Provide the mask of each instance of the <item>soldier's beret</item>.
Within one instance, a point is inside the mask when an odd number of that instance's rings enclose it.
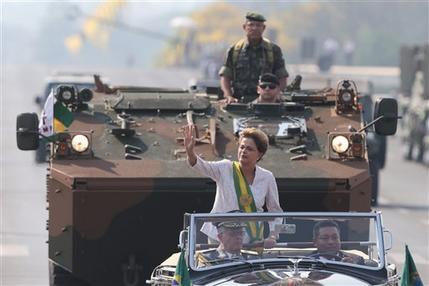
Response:
[[[259,79],[259,84],[273,84],[280,85],[279,80],[277,76],[271,73],[265,73],[261,75]]]
[[[230,230],[241,229],[245,227],[245,225],[243,222],[228,221],[224,222],[219,222],[214,225],[217,227],[219,233],[224,231],[226,230]]]
[[[263,15],[259,14],[260,13],[248,12],[246,15],[246,19],[248,20],[261,22],[265,22],[266,20]]]

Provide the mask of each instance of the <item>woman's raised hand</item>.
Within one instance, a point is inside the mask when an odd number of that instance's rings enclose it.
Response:
[[[195,129],[195,125],[191,124],[193,125],[186,125],[184,128],[183,134],[184,138],[184,145],[187,153],[189,164],[190,162],[191,166],[195,165],[197,158],[196,159],[196,154],[194,152],[195,140],[196,134]]]

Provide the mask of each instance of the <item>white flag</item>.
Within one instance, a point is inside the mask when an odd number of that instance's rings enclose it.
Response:
[[[53,131],[54,109],[54,100],[53,89],[52,89],[44,105],[44,107],[41,114],[39,125],[39,133],[47,137],[53,135]]]

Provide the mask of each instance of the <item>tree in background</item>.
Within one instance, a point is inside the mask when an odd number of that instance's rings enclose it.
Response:
[[[163,51],[159,61],[160,64],[170,66],[179,66],[184,64],[185,54],[189,54],[193,66],[197,65],[199,61],[203,60],[207,57],[219,58],[219,53],[224,50],[228,42],[240,37],[240,30],[241,22],[240,11],[232,5],[222,2],[211,4],[200,10],[194,12],[189,17],[194,23],[193,27],[178,29],[175,39],[171,40]],[[188,43],[191,37],[193,43]]]
[[[287,63],[298,63],[302,62],[300,50],[302,38],[313,38],[316,46],[316,55],[321,52],[321,47],[326,39],[334,39],[339,43],[339,47],[344,47],[347,41],[352,41],[354,45],[353,64],[362,65],[397,65],[400,46],[404,44],[416,44],[428,42],[428,2],[306,2],[287,6],[277,2],[253,3],[250,10],[261,11],[267,19],[267,30],[265,35],[280,45],[284,52]],[[227,47],[235,42],[243,36],[241,27],[244,21],[244,15],[247,11],[247,5],[231,2],[216,2],[192,13],[190,17],[195,22],[194,41],[190,47],[194,66],[209,56],[219,60],[218,53],[224,53]],[[169,44],[162,54],[161,62],[166,65],[183,65],[184,40]],[[346,64],[346,52],[340,49],[335,64]],[[177,38],[182,39],[187,37],[186,32],[182,31]]]
[[[160,58],[159,63],[163,65],[172,66],[183,65],[187,53],[191,53],[191,66],[196,66],[201,63],[205,64],[208,61],[214,61],[222,63],[228,47],[236,42],[244,36],[242,26],[245,21],[246,10],[227,2],[216,2],[207,6],[200,10],[193,12],[189,17],[194,21],[195,26],[191,28],[178,30],[176,38],[169,43],[163,52]],[[287,38],[286,34],[280,32],[282,29],[282,22],[277,19],[268,16],[267,27],[265,36],[274,41],[282,41],[286,47],[291,47]],[[188,40],[191,33],[193,33],[193,42],[191,46]],[[186,51],[186,48],[191,49],[191,51]]]

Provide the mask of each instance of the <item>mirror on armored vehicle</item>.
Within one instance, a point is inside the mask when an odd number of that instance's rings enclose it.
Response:
[[[38,127],[39,123],[38,118],[36,113],[24,113],[17,116],[16,127],[17,143],[19,150],[36,150],[39,145],[39,140]]]
[[[375,122],[374,127],[377,134],[382,135],[391,135],[395,134],[397,129],[398,111],[398,105],[396,99],[390,98],[377,98],[374,109],[374,119],[384,116],[379,121]]]

